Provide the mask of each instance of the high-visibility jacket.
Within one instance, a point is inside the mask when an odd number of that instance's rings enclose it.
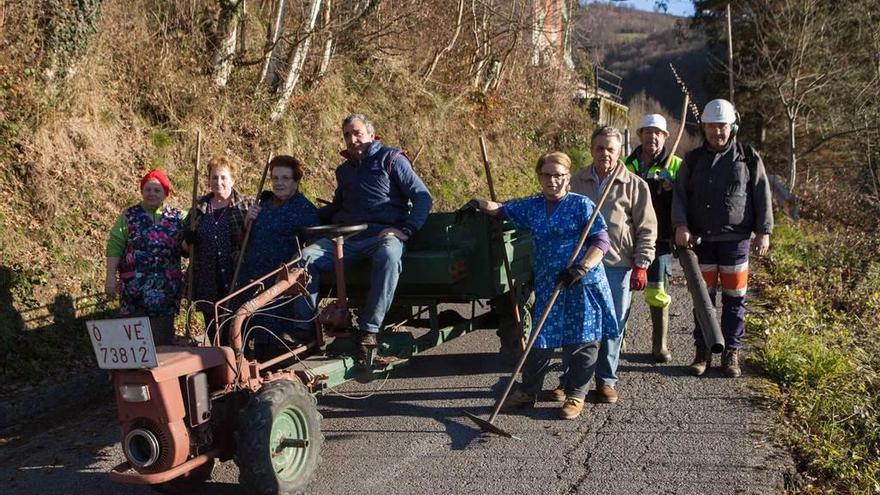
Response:
[[[673,191],[671,187],[663,187],[664,182],[674,183],[683,160],[674,154],[666,167],[668,152],[664,146],[659,155],[647,166],[640,166],[639,159],[641,152],[641,146],[638,146],[625,160],[626,168],[641,177],[648,183],[651,194],[652,202],[656,215],[658,224],[657,239],[657,244],[666,243],[672,240],[674,233],[671,218]]]

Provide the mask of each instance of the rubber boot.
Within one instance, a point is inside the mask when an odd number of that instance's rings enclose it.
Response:
[[[652,324],[652,354],[656,363],[666,363],[670,361],[672,357],[667,345],[669,322],[669,314],[668,307],[658,307],[650,306],[650,312]]]
[[[692,375],[697,376],[702,376],[711,365],[712,353],[701,345],[696,345],[695,347],[696,351],[694,359],[689,368]]]

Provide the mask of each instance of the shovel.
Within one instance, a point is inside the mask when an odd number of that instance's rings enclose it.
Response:
[[[497,400],[489,419],[485,420],[467,411],[462,411],[466,416],[475,422],[482,431],[495,434],[509,438],[519,439],[519,438],[494,424],[502,406],[512,389],[513,385],[527,358],[529,353],[538,337],[549,314],[562,288],[561,284],[557,284],[535,328],[531,333],[524,351],[517,364],[503,393]],[[599,214],[601,207],[610,191],[614,180],[623,168],[623,162],[618,162],[613,171],[607,185],[601,195],[588,222],[582,231],[578,243],[566,264],[566,268],[570,267],[574,262],[578,254],[585,243],[591,228]]]

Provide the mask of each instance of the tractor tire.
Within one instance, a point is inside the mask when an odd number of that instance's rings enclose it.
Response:
[[[155,491],[167,495],[187,495],[198,491],[211,477],[216,464],[216,459],[211,459],[205,464],[195,469],[187,474],[166,482],[153,485],[150,487]]]
[[[320,428],[321,416],[316,407],[316,400],[301,383],[288,380],[277,380],[264,385],[252,398],[240,414],[240,429],[237,435],[237,448],[235,459],[240,471],[239,482],[246,491],[258,495],[289,495],[303,493],[314,477],[321,459],[320,454],[323,438]],[[286,439],[307,443],[305,445],[282,447],[281,442]]]

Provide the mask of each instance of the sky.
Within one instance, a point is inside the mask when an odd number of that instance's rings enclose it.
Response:
[[[693,2],[690,0],[668,0],[668,13],[673,15],[682,16],[692,16],[694,11]],[[650,11],[654,11],[655,0],[628,0],[626,1],[615,2],[616,4],[623,5],[627,5],[637,9]]]

